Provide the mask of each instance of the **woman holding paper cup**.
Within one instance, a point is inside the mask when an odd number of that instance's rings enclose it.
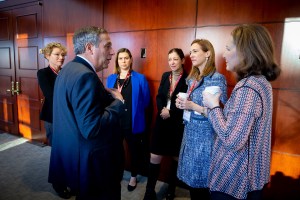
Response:
[[[169,200],[174,199],[176,184],[176,175],[178,162],[178,158],[183,132],[184,126],[182,122],[183,111],[175,106],[176,95],[181,92],[186,92],[187,86],[185,81],[187,74],[183,67],[185,59],[183,51],[178,48],[173,48],[168,53],[168,63],[171,71],[163,73],[156,98],[157,110],[158,109],[154,130],[152,135],[150,149],[151,155],[149,169],[148,178],[144,200],[149,200],[156,199],[155,186],[159,175],[160,165],[163,156],[171,156],[173,159],[170,168],[170,179],[166,199]]]
[[[184,109],[183,117],[185,125],[183,138],[180,151],[177,177],[189,186],[190,186],[190,195],[192,200],[205,199],[210,199],[210,196],[208,186],[208,173],[211,157],[211,153],[215,137],[214,130],[207,117],[207,109],[204,105],[202,99],[202,93],[206,87],[212,86],[216,86],[219,88],[218,93],[220,94],[222,103],[225,103],[227,99],[227,86],[225,77],[216,71],[215,60],[215,54],[213,46],[208,40],[202,39],[197,39],[192,42],[190,50],[190,56],[192,63],[192,69],[187,79],[188,89],[186,95],[187,98],[182,98],[179,94],[176,100],[176,106],[180,109]]]
[[[233,30],[227,43],[225,51],[223,55],[226,61],[226,69],[235,73],[237,77],[238,82],[233,90],[230,98],[223,109],[219,106],[219,95],[212,95],[206,92],[203,93],[206,106],[210,108],[208,116],[217,134],[216,142],[213,149],[211,165],[209,175],[209,186],[211,190],[211,196],[213,200],[237,200],[235,199],[260,200],[262,197],[262,190],[265,184],[269,183],[270,167],[272,116],[272,85],[268,82],[274,80],[280,75],[280,69],[274,59],[274,50],[272,40],[267,29],[260,25],[240,25]]]

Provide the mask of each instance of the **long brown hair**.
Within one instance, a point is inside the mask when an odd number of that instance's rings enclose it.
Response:
[[[275,80],[279,75],[281,71],[279,67],[275,62],[273,42],[271,37],[267,29],[261,25],[255,24],[245,24],[237,27],[233,30],[231,34],[233,38],[233,41],[236,46],[237,51],[238,55],[241,59],[240,65],[236,67],[236,72],[239,80],[250,75],[264,75],[268,81]]]
[[[130,71],[132,71],[132,63],[133,65],[132,55],[129,49],[125,48],[120,48],[122,49],[119,49],[116,55],[115,62],[114,72],[115,74],[119,74],[121,71],[120,72],[120,67],[118,63],[118,57],[120,53],[124,53],[124,52],[128,53],[129,56],[131,60]]]
[[[207,40],[205,39],[196,39],[190,44],[192,45],[196,43],[198,44],[203,52],[207,52],[210,51],[210,56],[209,56],[206,64],[203,70],[203,71],[202,75],[201,73],[198,68],[199,67],[193,66],[188,77],[186,78],[189,79],[195,79],[198,81],[204,77],[216,71],[215,60],[215,53],[213,45]]]

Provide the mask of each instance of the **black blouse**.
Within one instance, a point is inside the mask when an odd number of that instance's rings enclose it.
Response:
[[[126,79],[117,79],[114,85],[114,88],[118,88],[118,83],[121,85],[123,85],[121,92],[122,95],[125,101],[125,111],[123,115],[121,116],[120,121],[120,122],[122,129],[127,130],[131,130],[132,128],[132,84],[130,76],[126,81],[124,85],[123,84],[125,80]]]

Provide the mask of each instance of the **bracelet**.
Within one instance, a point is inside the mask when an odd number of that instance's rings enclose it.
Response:
[[[218,108],[222,108],[220,106],[216,106],[210,109],[211,112],[212,110]]]

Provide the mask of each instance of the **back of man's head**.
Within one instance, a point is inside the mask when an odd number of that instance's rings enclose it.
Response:
[[[98,47],[100,42],[101,42],[100,39],[99,35],[102,34],[107,33],[107,31],[105,29],[93,26],[88,26],[90,27],[85,27],[75,31],[73,38],[74,51],[75,55],[81,54],[85,52],[85,45],[89,43],[97,47]]]

